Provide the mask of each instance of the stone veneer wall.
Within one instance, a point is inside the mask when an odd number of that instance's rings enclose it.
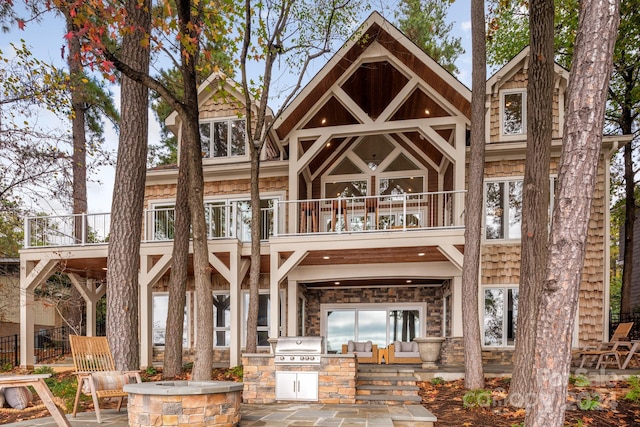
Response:
[[[332,304],[347,303],[351,304],[368,303],[380,303],[388,306],[397,303],[426,303],[426,328],[427,336],[441,336],[442,330],[443,305],[442,301],[443,291],[441,286],[431,287],[408,287],[332,289],[307,289],[307,309],[306,335],[313,336],[320,335],[320,327],[321,315],[320,308],[321,304]]]
[[[464,365],[464,346],[462,337],[448,337],[442,345],[440,363],[442,365],[448,365],[457,366]],[[513,362],[514,349],[497,348],[489,350],[487,349],[482,350],[482,354],[483,364],[504,365],[511,365]]]
[[[246,354],[241,358],[244,370],[243,379],[244,388],[243,393],[243,402],[253,404],[267,404],[276,402],[275,389],[275,383],[276,371],[283,370],[290,372],[318,372],[319,382],[318,402],[328,404],[355,404],[357,363],[354,355],[342,355],[322,356],[320,365],[313,365],[289,366],[278,368],[274,363],[274,357],[270,355]]]
[[[128,401],[128,415],[130,427],[153,427],[157,426],[178,427],[192,427],[221,426],[230,427],[239,425],[240,417],[241,390],[228,392],[203,395],[157,395],[129,394]]]

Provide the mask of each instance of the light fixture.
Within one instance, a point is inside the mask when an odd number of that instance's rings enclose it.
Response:
[[[418,256],[423,257],[421,256],[425,256],[425,253],[423,252],[419,253],[418,252]]]
[[[426,116],[430,115],[430,110],[429,109],[425,109],[425,115],[428,115]]]
[[[323,256],[323,258],[322,256],[323,260],[328,260],[331,258],[328,256]]]
[[[325,146],[328,147],[332,146],[331,145],[331,142],[327,142]]]
[[[107,271],[107,268],[105,267],[102,268],[103,271]]]
[[[407,282],[408,284],[413,282],[411,281],[413,280],[408,279],[410,280],[406,280],[406,284]]]
[[[326,118],[322,118],[321,123],[322,125],[326,124],[327,120]]]
[[[340,282],[339,281],[335,281],[334,284],[336,285],[340,285]]]

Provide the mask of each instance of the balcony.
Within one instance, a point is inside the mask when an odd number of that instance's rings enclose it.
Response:
[[[265,241],[274,236],[286,236],[324,234],[367,233],[433,229],[460,228],[464,227],[463,207],[464,203],[464,191],[411,194],[404,193],[393,195],[284,201],[274,199],[263,201],[269,206],[261,209],[262,217],[261,240]],[[111,213],[25,217],[24,234],[24,248],[103,245],[108,243]],[[237,239],[243,242],[250,242],[250,210],[244,208],[247,204],[229,203],[208,203],[205,207],[205,217],[209,240],[226,239]],[[144,210],[141,242],[171,241],[174,237],[175,208],[170,208]]]

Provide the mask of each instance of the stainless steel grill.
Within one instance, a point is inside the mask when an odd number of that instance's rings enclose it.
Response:
[[[291,364],[294,365],[308,365],[319,364],[324,346],[324,338],[317,336],[298,336],[294,337],[279,337],[275,349],[275,363],[279,365]]]

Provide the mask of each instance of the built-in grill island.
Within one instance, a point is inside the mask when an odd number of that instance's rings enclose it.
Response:
[[[279,337],[274,350],[274,362],[276,369],[276,400],[318,401],[318,374],[322,358],[324,346],[324,338],[317,336],[297,336],[293,337]]]
[[[354,354],[327,354],[326,341],[320,336],[284,336],[268,340],[272,345],[271,352],[247,353],[242,354],[242,364],[244,368],[243,383],[243,402],[251,404],[269,404],[279,402],[316,402],[326,404],[354,404],[356,397],[356,379],[358,362]]]

